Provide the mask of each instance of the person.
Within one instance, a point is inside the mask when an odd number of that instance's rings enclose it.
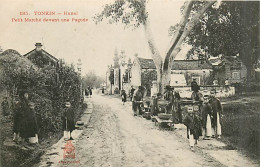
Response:
[[[205,139],[205,140],[212,136],[212,135],[211,118],[213,113],[211,105],[209,103],[209,96],[207,95],[204,96],[204,100],[203,102],[201,111],[202,125],[202,131],[203,139]]]
[[[90,98],[91,98],[92,92],[92,88],[90,87],[88,87],[88,90]]]
[[[133,97],[132,106],[134,107],[132,107],[134,112],[134,116],[140,115],[141,113],[141,105],[143,97],[142,90],[142,86],[139,86],[137,90],[134,92]],[[137,111],[138,109],[138,113]]]
[[[122,102],[123,106],[124,105],[126,101],[126,95],[127,97],[125,90],[122,90],[121,94]]]
[[[85,89],[85,96],[87,96],[88,98],[89,94],[88,89]]]
[[[200,90],[200,88],[196,81],[195,77],[191,83],[191,90],[196,93]]]
[[[187,138],[189,139],[189,143],[191,150],[194,150],[195,144],[198,144],[198,141],[200,134],[201,136],[200,131],[201,127],[200,120],[197,114],[193,110],[193,106],[189,106],[191,107],[188,107],[188,113],[185,118],[184,117],[183,123],[187,128]]]
[[[130,95],[130,101],[132,101],[133,95],[135,90],[133,86],[131,86],[130,92],[129,97]]]
[[[217,98],[216,97],[216,90],[214,89],[210,91],[211,97],[210,101],[209,101],[212,107],[212,109],[213,113],[212,118],[211,120],[213,133],[212,136],[213,137],[217,136],[219,140],[221,137],[221,119],[223,115],[223,108],[221,103],[219,99]]]
[[[64,139],[65,140],[73,140],[72,136],[71,134],[74,129],[75,129],[74,120],[74,113],[72,109],[71,104],[70,102],[66,102],[65,105],[65,109],[62,117],[63,123]]]
[[[3,102],[1,104],[3,115],[4,116],[8,116],[9,114],[9,104],[7,100],[7,97],[4,97]]]
[[[26,143],[29,137],[29,133],[28,132],[30,127],[29,127],[27,118],[30,112],[29,102],[28,97],[29,99],[29,95],[27,91],[28,90],[20,90],[19,92],[19,96],[20,100],[17,105],[18,105],[20,110],[21,110],[21,115],[20,126],[19,131],[20,129],[20,135],[22,144],[24,144],[25,141]]]
[[[27,111],[29,111],[27,116],[28,128],[28,132],[29,142],[32,143],[38,143],[38,128],[36,120],[35,111],[35,103],[31,102],[29,102],[29,108],[31,108]]]
[[[166,85],[165,89],[167,90],[164,92],[164,97],[167,102],[168,100],[168,103],[166,107],[168,113],[172,113],[172,108],[174,99],[174,95],[173,92],[174,88],[169,85]]]
[[[180,92],[176,91],[174,93],[174,109],[177,114],[178,122],[179,124],[182,123],[182,112],[181,108],[180,103],[181,98],[179,93]]]
[[[14,142],[18,142],[20,138],[20,131],[21,125],[22,121],[21,123],[22,117],[23,115],[21,110],[21,106],[19,102],[19,98],[17,97],[15,97],[14,100],[12,109],[13,113],[13,134],[14,132],[13,140]]]

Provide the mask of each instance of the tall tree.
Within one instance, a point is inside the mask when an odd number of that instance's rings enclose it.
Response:
[[[127,26],[125,27],[131,27],[135,28],[139,27],[143,27],[148,45],[152,55],[152,58],[156,66],[157,71],[157,75],[158,91],[162,92],[165,85],[170,83],[170,72],[172,63],[179,52],[181,48],[180,47],[184,40],[191,31],[196,24],[200,19],[199,19],[207,9],[215,3],[215,1],[201,1],[201,3],[195,3],[195,1],[187,1],[183,10],[183,16],[178,25],[175,32],[169,45],[168,51],[162,55],[158,50],[154,40],[151,30],[149,18],[149,14],[146,10],[147,0],[116,0],[113,4],[109,4],[104,7],[103,11],[95,16],[96,22],[103,21],[103,18],[108,18],[110,23],[121,22]],[[196,13],[192,12],[193,7],[197,9]]]
[[[220,53],[224,56],[234,56],[238,54],[243,62],[246,66],[249,75],[247,75],[249,80],[253,78],[252,76],[253,66],[257,59],[259,55],[259,15],[260,1],[224,1],[219,8],[211,8],[207,10],[199,22],[193,29],[189,35],[187,39],[187,43],[193,46],[192,51],[194,53],[203,55],[218,56]],[[170,28],[174,30],[174,27]]]

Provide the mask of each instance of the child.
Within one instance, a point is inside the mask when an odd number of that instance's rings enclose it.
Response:
[[[127,95],[126,94],[125,90],[122,90],[121,94],[122,102],[123,106],[125,104]]]
[[[187,137],[189,140],[189,142],[191,150],[195,150],[194,149],[195,144],[198,144],[198,141],[200,133],[200,120],[199,118],[193,110],[193,106],[189,106],[191,107],[188,107],[188,113],[184,119],[183,122],[184,124],[187,128]]]
[[[72,136],[71,134],[74,129],[75,129],[74,120],[74,113],[71,107],[71,106],[70,102],[66,102],[65,105],[65,111],[63,117],[63,124],[64,136],[64,140],[73,140]]]

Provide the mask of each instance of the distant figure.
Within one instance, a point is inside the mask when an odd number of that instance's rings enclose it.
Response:
[[[166,107],[167,113],[173,114],[172,116],[174,119],[174,114],[172,109],[173,109],[174,96],[173,92],[174,88],[169,85],[166,85],[165,89],[167,90],[164,92],[164,97],[165,99],[168,103]]]
[[[127,95],[125,91],[126,90],[122,90],[121,94],[122,102],[123,106],[125,104]]]
[[[88,90],[90,98],[91,98],[92,92],[92,88],[90,87],[88,87]]]
[[[180,103],[181,98],[179,92],[175,91],[174,94],[174,109],[177,114],[178,123],[182,123],[182,112],[181,108]]]
[[[139,86],[137,90],[134,92],[133,97],[132,106],[134,107],[132,107],[134,112],[134,116],[140,115],[141,113],[141,106],[143,97],[142,90],[142,86]],[[137,111],[138,109],[138,113]]]
[[[62,117],[63,121],[64,138],[64,140],[73,140],[72,136],[71,134],[74,129],[75,129],[74,120],[74,113],[70,102],[66,102],[65,105],[65,109]]]
[[[9,114],[9,104],[7,100],[7,97],[4,97],[4,99],[2,103],[1,102],[2,112],[4,113],[1,113],[5,116],[8,116]]]
[[[130,101],[132,101],[133,95],[135,90],[133,86],[131,86],[130,92],[129,97],[130,95]]]
[[[88,89],[85,89],[85,96],[87,96],[88,98],[89,94]]]
[[[216,95],[216,91],[215,89],[210,91],[211,95],[211,97],[210,101],[209,101],[212,107],[213,112],[213,116],[211,120],[212,126],[212,130],[213,132],[212,137],[218,136],[219,140],[221,137],[221,119],[223,115],[222,116],[223,112],[223,108],[221,103],[219,99],[215,97]]]
[[[200,89],[199,85],[197,84],[196,79],[192,79],[194,80],[191,82],[191,90],[194,92],[198,92]]]
[[[104,88],[102,88],[102,94],[104,94]]]

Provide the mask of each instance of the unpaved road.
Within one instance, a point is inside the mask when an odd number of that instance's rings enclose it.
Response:
[[[188,141],[174,131],[160,130],[156,127],[152,121],[148,121],[140,117],[134,117],[131,110],[131,103],[129,102],[123,106],[120,102],[120,100],[107,96],[101,96],[97,95],[91,99],[94,107],[93,113],[87,129],[85,129],[75,146],[76,154],[76,159],[81,162],[75,166],[85,166],[89,167],[96,166],[103,166],[105,167],[110,166],[119,167],[124,166],[135,167],[168,166],[225,166],[198,149],[193,152],[189,147]]]

